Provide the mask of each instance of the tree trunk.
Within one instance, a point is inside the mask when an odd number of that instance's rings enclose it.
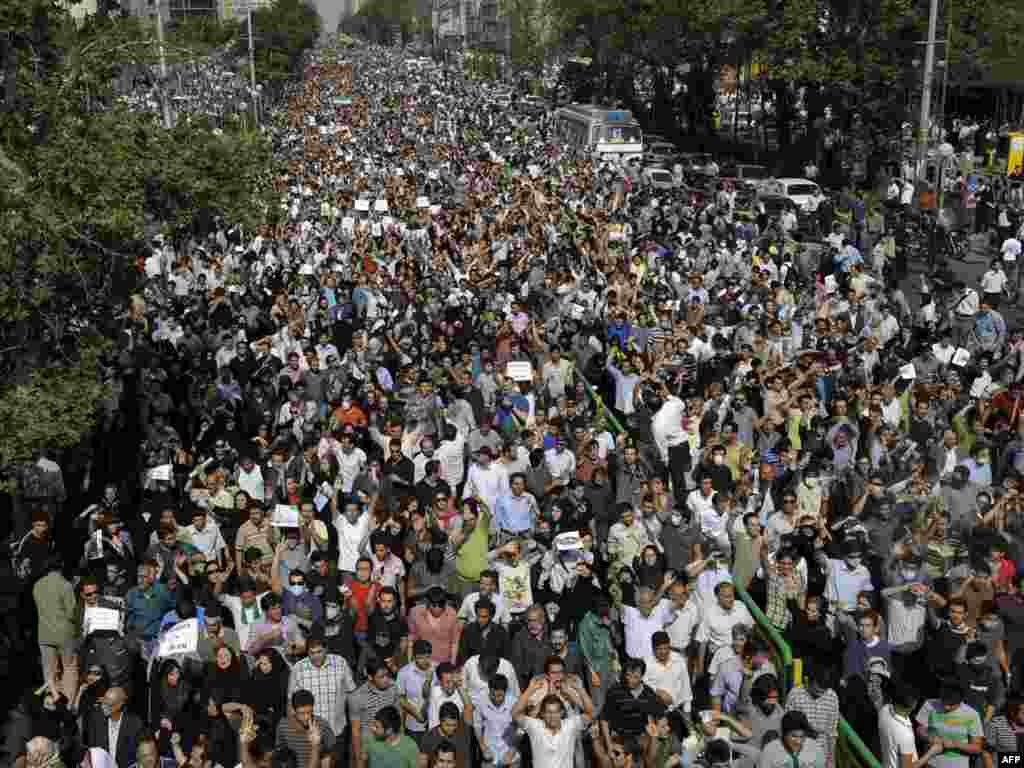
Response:
[[[793,102],[788,85],[785,81],[777,81],[772,85],[775,95],[778,150],[781,153],[788,149],[792,141],[792,122],[794,114]]]

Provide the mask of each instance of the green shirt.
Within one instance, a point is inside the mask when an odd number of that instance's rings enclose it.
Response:
[[[456,556],[456,572],[463,581],[476,583],[479,579],[481,572],[487,568],[488,563],[487,559],[488,547],[490,514],[481,505],[481,512],[476,527],[459,549]]]
[[[383,740],[372,738],[364,744],[368,760],[368,768],[416,768],[419,753],[416,744],[409,736],[402,734],[395,744],[390,744]]]
[[[984,734],[980,717],[976,710],[965,704],[947,713],[938,701],[926,701],[917,715],[917,723],[927,728],[928,737],[965,743]],[[969,768],[971,755],[957,750],[946,750],[929,760],[929,765],[933,768]]]

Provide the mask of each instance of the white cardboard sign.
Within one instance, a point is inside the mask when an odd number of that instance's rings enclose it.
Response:
[[[119,611],[113,609],[101,607],[89,607],[85,609],[83,616],[83,628],[84,634],[87,638],[93,631],[107,631],[112,630],[117,632],[121,632],[121,615]]]
[[[532,381],[533,375],[531,363],[524,361],[512,361],[507,364],[506,375],[514,381]]]
[[[164,657],[196,652],[198,642],[198,619],[194,618],[176,624],[160,639],[159,648],[159,656]]]
[[[271,525],[274,527],[293,528],[299,527],[299,509],[295,506],[277,504],[275,507],[272,517]]]

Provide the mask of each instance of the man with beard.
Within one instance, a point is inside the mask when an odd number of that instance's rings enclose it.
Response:
[[[385,586],[378,592],[376,609],[368,616],[367,642],[358,665],[363,668],[369,658],[374,657],[395,667],[397,673],[397,661],[407,656],[409,637],[408,625],[401,615],[398,602],[398,594],[394,587]]]

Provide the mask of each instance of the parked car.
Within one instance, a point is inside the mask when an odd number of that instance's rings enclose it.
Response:
[[[683,168],[684,173],[691,173],[704,176],[714,175],[715,166],[712,155],[705,153],[682,153],[678,159]]]
[[[766,166],[758,164],[739,163],[723,166],[720,170],[719,179],[725,181],[731,181],[738,187],[745,187],[759,191],[761,183],[769,179],[770,175]]]
[[[764,205],[765,211],[768,216],[772,218],[776,218],[785,210],[791,211],[799,216],[801,212],[800,208],[788,197],[780,194],[759,192],[754,199],[754,203],[755,209],[758,202]]]
[[[643,159],[644,164],[650,166],[657,166],[671,168],[676,161],[678,154],[675,148],[672,144],[665,142],[649,142],[645,140]]]
[[[822,197],[821,189],[815,182],[801,178],[782,178],[780,179],[773,179],[763,182],[760,186],[761,192],[785,196],[794,202],[800,210],[815,211]]]
[[[651,167],[644,170],[643,175],[644,180],[654,189],[663,190],[668,190],[677,188],[677,184],[672,173],[664,168]]]

